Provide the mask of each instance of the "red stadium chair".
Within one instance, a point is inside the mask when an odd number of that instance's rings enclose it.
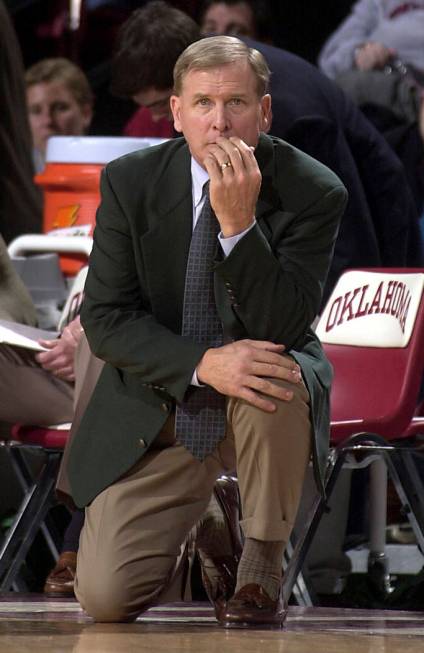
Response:
[[[0,592],[8,591],[12,588],[22,591],[26,589],[20,572],[29,550],[38,532],[41,531],[54,560],[59,557],[60,538],[49,515],[50,510],[56,502],[54,490],[63,451],[69,435],[70,424],[48,427],[16,424],[12,430],[12,439],[0,441],[0,445],[7,453],[10,462],[24,495],[13,522],[5,537],[0,550]],[[59,331],[77,316],[82,300],[83,290],[88,268],[84,266],[77,274],[60,318],[58,326]],[[41,469],[35,478],[26,457],[26,452],[39,453],[43,461]]]
[[[6,448],[15,473],[24,493],[24,497],[0,550],[0,592],[6,592],[13,588],[20,590],[26,589],[20,577],[21,568],[38,532],[41,530],[54,559],[57,559],[60,546],[60,539],[49,517],[48,513],[55,504],[55,484],[64,447],[68,438],[70,425],[59,428],[25,426],[15,425],[12,430],[12,439],[8,441],[1,441],[0,446]],[[43,464],[35,478],[24,455],[29,450],[43,454]]]
[[[390,475],[415,534],[419,546],[424,552],[424,487],[414,463],[414,457],[420,454],[418,435],[423,433],[424,418],[414,417],[424,370],[424,269],[419,269],[351,270],[343,274],[334,290],[318,323],[317,333],[334,368],[334,379],[331,395],[331,448],[325,479],[327,499],[331,496],[343,465],[362,467],[370,465],[370,535],[368,568],[372,578],[383,593],[391,592],[385,546],[387,470]],[[284,585],[285,596],[289,597],[292,590],[300,597],[305,589],[300,571],[321,518],[327,507],[324,498],[317,496],[286,565]],[[308,604],[308,594],[304,593],[304,604]]]

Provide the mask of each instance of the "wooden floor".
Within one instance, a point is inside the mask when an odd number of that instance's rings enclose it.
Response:
[[[72,653],[300,653],[421,653],[424,649],[424,612],[407,612],[290,607],[284,630],[225,630],[217,625],[211,607],[204,603],[188,603],[172,604],[151,609],[132,624],[94,624],[82,611],[77,602],[67,599],[51,601],[39,595],[21,595],[12,593],[0,596],[0,653],[39,653],[43,652]]]

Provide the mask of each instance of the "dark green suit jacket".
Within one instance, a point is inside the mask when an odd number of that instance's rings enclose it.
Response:
[[[103,174],[101,187],[102,201],[99,208],[81,318],[93,353],[107,362],[71,447],[68,470],[74,502],[80,506],[87,504],[102,490],[128,471],[146,450],[161,429],[174,405],[182,400],[190,384],[193,372],[207,347],[180,336],[186,265],[192,231],[192,196],[189,151],[184,139],[175,139],[155,147],[125,156],[109,164]],[[329,431],[328,393],[331,381],[331,369],[310,326],[318,311],[340,219],[346,203],[346,191],[339,179],[326,167],[281,140],[262,135],[255,153],[263,176],[256,214],[258,224],[241,239],[227,258],[217,257],[215,269],[215,295],[226,338],[251,338],[283,343],[300,364],[311,398],[311,410],[315,436],[314,455],[316,477],[319,485],[327,454]]]

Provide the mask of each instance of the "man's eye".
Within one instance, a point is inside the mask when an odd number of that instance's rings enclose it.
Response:
[[[234,106],[238,106],[242,105],[243,101],[242,102],[241,98],[233,98],[230,102],[230,104]]]
[[[58,102],[53,105],[52,109],[55,111],[63,112],[68,110],[69,108],[69,104],[60,102],[60,103]]]
[[[208,106],[210,102],[208,98],[201,98],[198,100],[198,104],[201,106]]]

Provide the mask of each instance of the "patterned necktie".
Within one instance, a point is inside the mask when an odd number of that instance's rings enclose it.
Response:
[[[223,344],[223,332],[214,297],[214,280],[213,265],[218,233],[220,229],[218,221],[210,205],[209,182],[205,185],[205,202],[192,235],[187,264],[184,299],[182,335],[190,337],[196,342],[215,347]],[[202,460],[215,449],[219,441],[224,437],[226,424],[225,403],[225,396],[208,386],[202,387],[191,386],[184,401],[176,409],[176,422],[175,431],[177,439],[198,459]]]

